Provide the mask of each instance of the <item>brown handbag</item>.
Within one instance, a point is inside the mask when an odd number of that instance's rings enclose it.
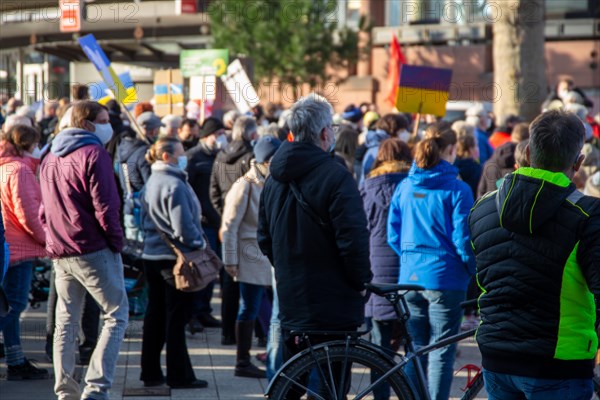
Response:
[[[154,223],[156,228],[164,242],[173,250],[177,257],[176,263],[172,271],[162,269],[161,273],[166,282],[178,290],[185,292],[196,292],[203,289],[216,279],[220,270],[224,266],[222,262],[215,252],[211,248],[205,235],[203,237],[205,244],[205,248],[185,253],[178,249],[162,230]],[[142,204],[147,214],[151,218],[150,214],[145,203],[142,200]]]
[[[165,235],[163,239],[169,244],[177,256],[177,260],[172,272],[173,279],[175,288],[184,292],[195,292],[203,289],[216,279],[223,264],[221,260],[210,247],[206,238],[204,237],[206,248],[185,253],[175,247]]]

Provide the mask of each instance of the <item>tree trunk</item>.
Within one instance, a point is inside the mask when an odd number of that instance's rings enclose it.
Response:
[[[532,121],[541,111],[541,107],[547,92],[547,86],[545,69],[544,46],[545,39],[544,30],[544,0],[506,0],[495,3],[493,30],[494,81],[499,88],[494,105],[494,112],[499,123],[508,114],[518,115],[528,121]]]

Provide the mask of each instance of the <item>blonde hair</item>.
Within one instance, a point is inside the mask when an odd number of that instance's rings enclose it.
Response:
[[[151,164],[162,160],[164,154],[174,155],[176,146],[182,142],[178,138],[174,137],[162,136],[150,147],[145,156],[145,159]]]
[[[428,128],[426,132],[426,138],[418,143],[416,146],[415,155],[415,161],[418,167],[424,169],[429,169],[434,167],[441,161],[441,154],[448,146],[457,144],[456,132],[444,126],[435,126],[435,125]]]

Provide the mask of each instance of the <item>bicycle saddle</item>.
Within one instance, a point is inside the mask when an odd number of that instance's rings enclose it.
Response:
[[[375,294],[380,296],[384,296],[389,293],[401,291],[421,291],[426,289],[422,286],[410,284],[392,284],[372,283],[368,283],[364,285],[366,289]]]

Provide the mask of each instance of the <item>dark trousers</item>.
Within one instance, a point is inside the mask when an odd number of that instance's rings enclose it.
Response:
[[[164,269],[173,269],[175,261],[171,260],[152,261],[144,260],[144,269],[148,286],[148,305],[144,320],[140,379],[144,381],[154,381],[163,379],[160,358],[162,349],[166,342],[167,385],[188,383],[196,379],[193,370],[187,348],[185,333],[185,327],[191,317],[190,306],[194,298],[193,294],[180,291],[166,283],[160,271]]]
[[[235,282],[231,276],[223,270],[221,270],[221,289],[222,303],[221,307],[222,323],[222,334],[224,337],[235,338],[235,325],[239,309],[240,294],[239,283]]]
[[[281,334],[283,345],[283,361],[284,363],[300,352],[308,347],[308,343],[300,340],[301,337],[291,336],[291,331],[285,328],[281,328]],[[310,385],[309,382],[309,373],[305,374],[301,379],[303,385],[315,391],[326,399],[329,395],[325,385],[321,384],[319,375],[315,369],[310,375]],[[345,375],[345,393],[347,394],[350,388],[351,378],[351,364],[347,365],[346,371],[342,371],[342,363],[336,362],[332,364],[332,371],[337,390],[342,376]],[[318,344],[330,341],[346,339],[345,337],[332,335],[323,336],[317,335],[310,335],[310,344],[314,346]],[[300,399],[304,394],[303,390],[296,388],[292,388],[287,396],[287,400],[293,400]],[[327,367],[324,362],[321,366],[327,376]],[[358,328],[354,327],[343,331],[354,331]]]
[[[194,293],[193,312],[194,317],[204,314],[211,314],[212,312],[211,302],[214,290],[215,282],[213,281],[203,289]],[[218,230],[215,228],[202,225],[203,230],[208,240],[208,242],[213,251],[220,257],[221,255],[221,246],[217,236]]]

